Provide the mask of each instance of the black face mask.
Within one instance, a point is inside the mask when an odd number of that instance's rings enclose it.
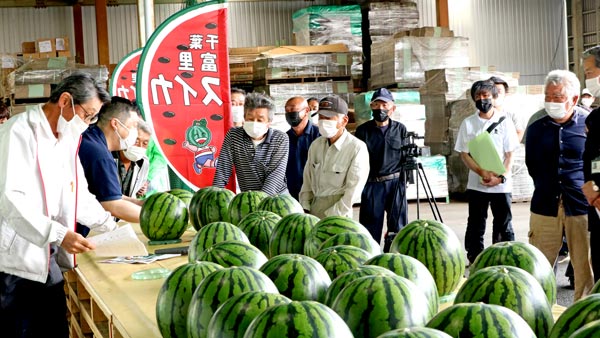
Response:
[[[372,109],[372,115],[374,120],[380,122],[384,122],[389,118],[388,114],[389,110],[383,109]]]
[[[489,112],[493,105],[492,104],[492,100],[490,99],[482,99],[475,101],[476,108],[480,111],[480,112],[485,113]]]
[[[293,127],[295,127],[299,125],[302,121],[302,118],[299,117],[300,112],[286,112],[285,115],[286,120],[289,125]]]

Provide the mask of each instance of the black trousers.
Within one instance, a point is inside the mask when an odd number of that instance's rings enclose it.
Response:
[[[510,193],[486,193],[474,190],[467,190],[469,212],[465,237],[465,248],[467,252],[467,257],[471,263],[484,248],[484,237],[488,212],[488,208],[491,207],[493,218],[492,241],[494,243],[505,241],[513,241],[515,238],[512,223],[512,214],[511,207],[512,197]]]
[[[406,189],[402,177],[381,182],[367,182],[363,190],[361,197],[361,203],[359,217],[359,222],[367,228],[374,239],[379,243],[381,242],[382,232],[385,212],[387,212],[387,227],[389,232],[397,232],[407,224],[407,203],[405,191]]]

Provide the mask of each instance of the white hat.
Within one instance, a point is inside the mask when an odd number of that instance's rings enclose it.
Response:
[[[590,89],[584,88],[581,93],[581,96],[586,95],[586,94],[592,96],[593,96],[591,92],[588,90]]]

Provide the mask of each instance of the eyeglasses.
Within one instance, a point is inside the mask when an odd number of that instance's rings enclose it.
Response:
[[[88,113],[88,111],[80,104],[78,104],[83,110],[85,114],[84,119],[85,122],[89,124],[93,124],[97,122],[98,120],[98,113]]]

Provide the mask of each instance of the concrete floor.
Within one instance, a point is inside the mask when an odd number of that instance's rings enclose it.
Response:
[[[468,208],[466,202],[452,201],[449,203],[441,202],[437,202],[444,223],[454,230],[464,247],[464,237],[467,220]],[[513,221],[513,226],[515,233],[515,238],[517,241],[528,242],[529,218],[529,202],[512,203]],[[564,306],[568,306],[573,303],[573,291],[565,288],[569,283],[568,279],[563,275],[567,265],[566,261],[559,264],[557,268],[557,304]],[[409,214],[408,217],[409,221],[417,219],[417,204],[420,205],[420,219],[433,219],[433,215],[427,202],[422,200],[420,204],[415,201],[409,201],[408,210]],[[489,211],[488,222],[485,238],[485,247],[491,245],[491,234],[492,220],[491,211]],[[358,220],[359,207],[354,207],[354,219]]]

